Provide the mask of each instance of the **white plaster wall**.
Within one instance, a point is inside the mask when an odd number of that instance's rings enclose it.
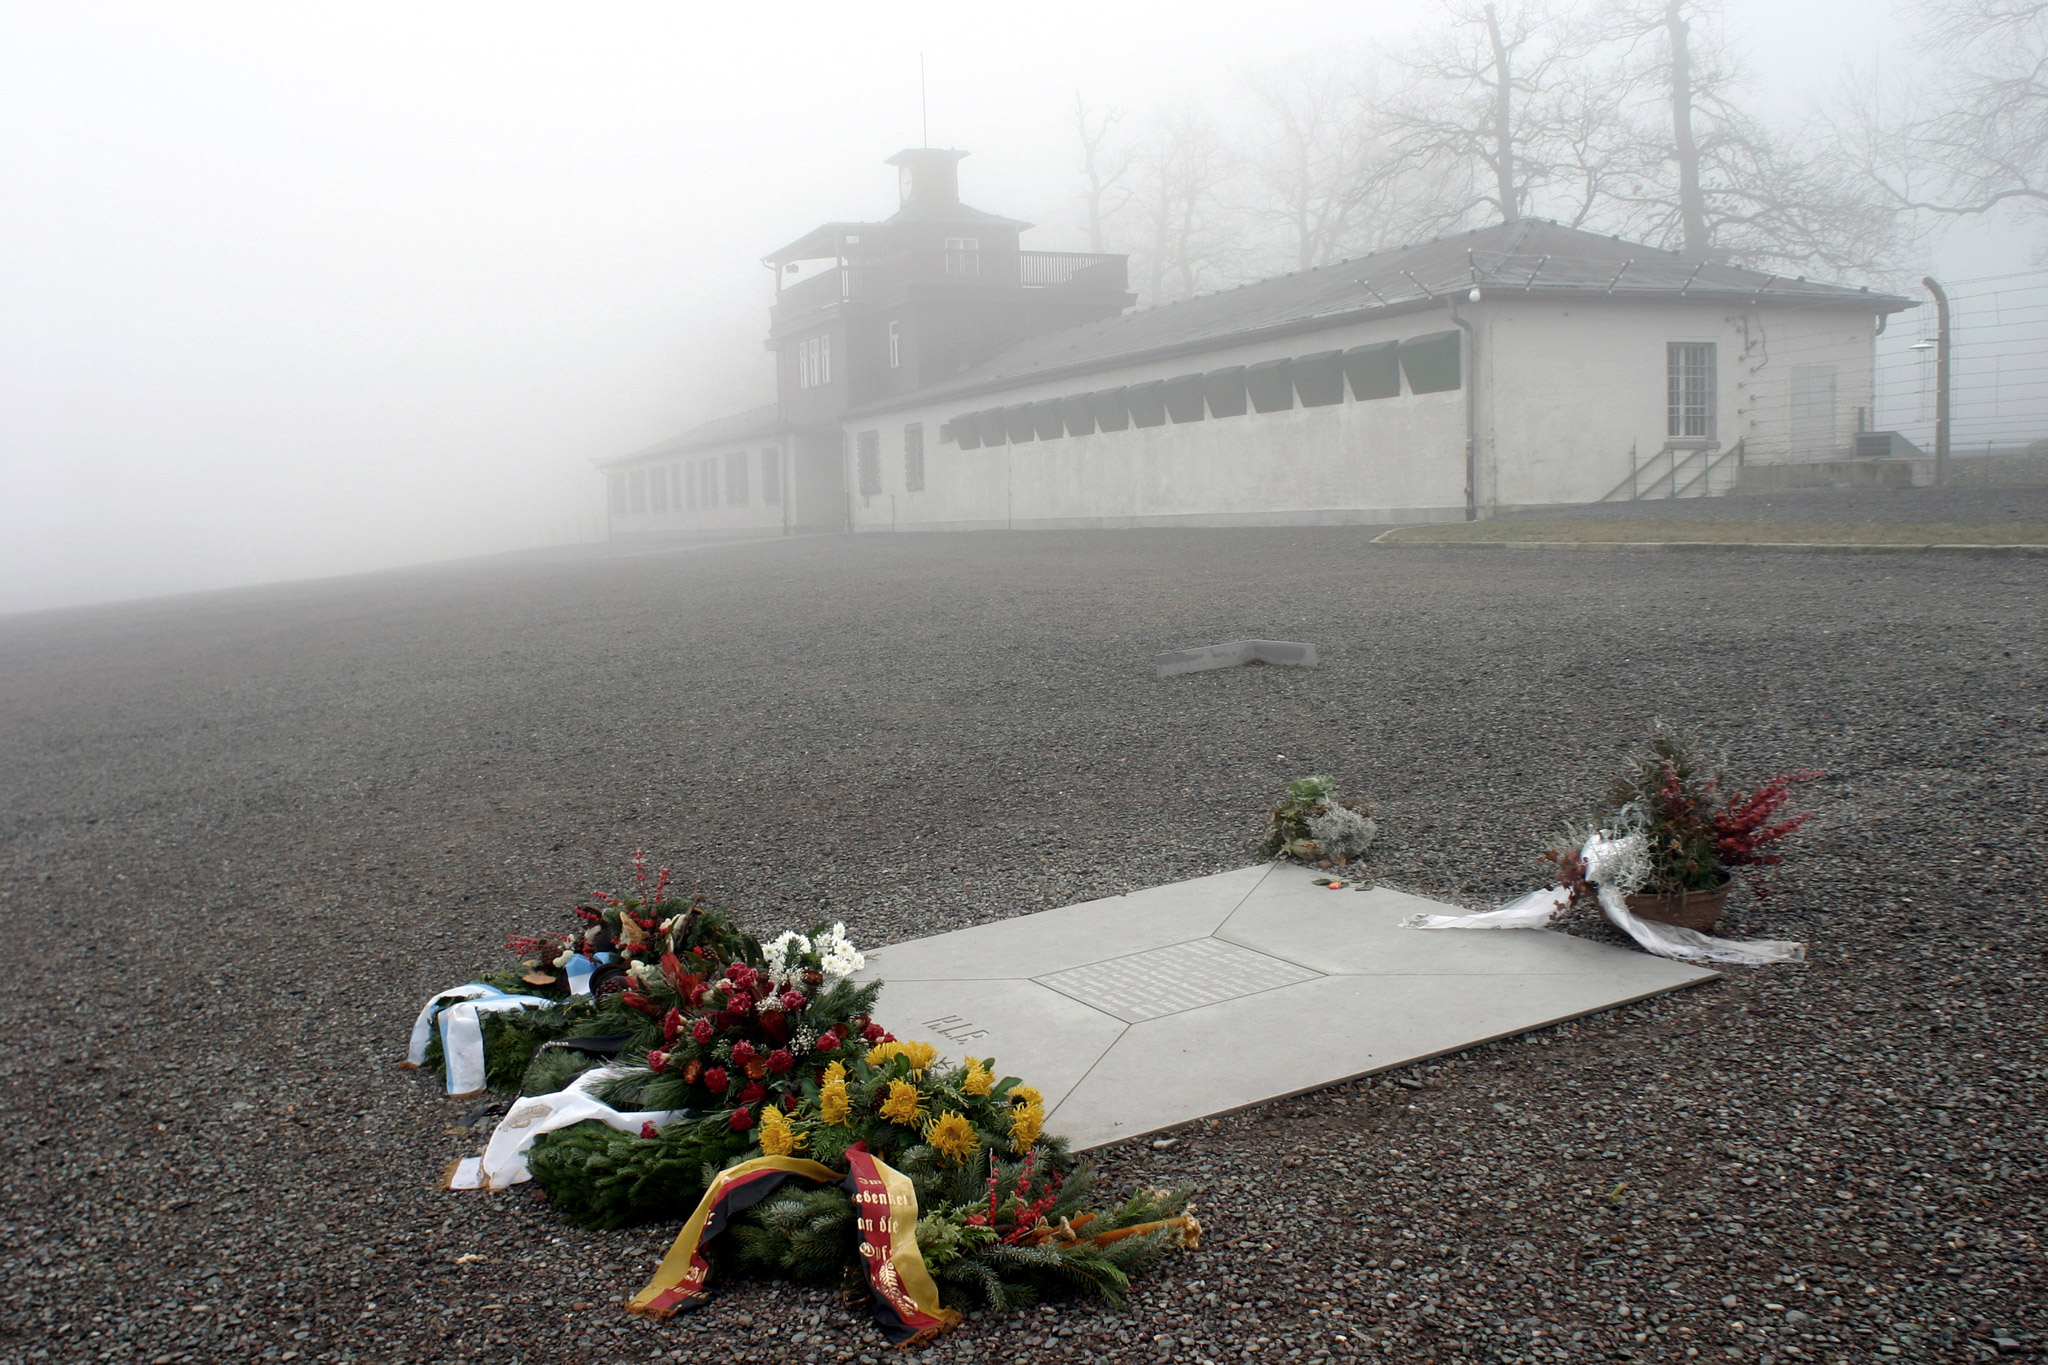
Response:
[[[1835,370],[1832,425],[1844,446],[1855,428],[1855,407],[1870,405],[1874,378],[1874,315],[1835,308],[1732,308],[1725,302],[1683,303],[1615,299],[1574,303],[1509,297],[1487,301],[1469,311],[1481,328],[1482,371],[1492,382],[1480,392],[1480,495],[1483,505],[1504,507],[1596,501],[1629,479],[1633,458],[1648,464],[1667,440],[1667,342],[1713,342],[1717,348],[1717,439],[1723,452],[1743,441],[1743,462],[1760,464],[1823,456],[1799,456],[1786,442],[1793,365],[1828,365]],[[1734,482],[1732,459],[1715,480],[1715,491],[1725,491]]]
[[[1464,394],[1458,391],[1358,402],[1242,416],[968,450],[937,440],[940,425],[964,412],[1450,329],[1447,312],[1431,311],[1073,378],[916,406],[846,422],[849,444],[862,429],[880,432],[882,492],[853,499],[855,530],[897,530],[1080,525],[1368,523],[1390,519],[1389,511],[1414,519],[1462,518],[1464,501]],[[925,488],[914,493],[905,487],[902,430],[909,421],[925,424]]]
[[[673,501],[680,488],[673,488],[670,510],[663,512],[610,511],[610,536],[616,539],[692,534],[730,534],[757,533],[781,530],[785,524],[784,508],[789,494],[789,459],[784,447],[773,447],[782,469],[782,503],[765,503],[762,494],[762,451],[772,448],[759,442],[746,446],[692,452],[607,467],[607,475],[615,472],[630,479],[633,469],[651,471],[690,466],[699,461],[715,458],[718,468],[718,506],[689,508],[685,496],[680,507]],[[749,459],[747,502],[732,506],[727,499],[726,480],[727,456],[732,450],[744,448]]]

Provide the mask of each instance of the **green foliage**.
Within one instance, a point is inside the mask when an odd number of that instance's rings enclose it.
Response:
[[[1307,862],[1333,861],[1342,866],[1363,855],[1376,832],[1369,803],[1341,801],[1335,780],[1327,776],[1307,776],[1290,781],[1286,798],[1269,810],[1265,835],[1259,849],[1265,858],[1290,857]]]
[[[585,1071],[605,1065],[605,1059],[589,1053],[544,1044],[534,1052],[523,1078],[519,1093],[528,1096],[553,1094],[566,1089]]]
[[[704,1120],[679,1119],[651,1139],[624,1134],[592,1120],[540,1135],[526,1156],[535,1181],[566,1219],[585,1227],[614,1228],[633,1221],[686,1219],[719,1169],[750,1152],[749,1136],[732,1132],[721,1117]]]

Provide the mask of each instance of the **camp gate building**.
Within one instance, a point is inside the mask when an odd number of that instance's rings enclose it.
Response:
[[[1872,407],[1875,334],[1911,301],[1863,289],[1786,279],[1536,220],[1516,221],[1134,312],[1123,256],[1021,250],[1022,223],[963,205],[957,191],[958,150],[901,151],[901,209],[883,223],[829,222],[765,258],[779,281],[767,343],[777,357],[778,401],[605,464],[611,535],[1165,526],[1360,524],[1464,519],[1505,509],[1728,491],[1741,465],[1842,459]]]

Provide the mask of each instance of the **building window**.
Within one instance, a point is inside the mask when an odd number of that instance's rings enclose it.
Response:
[[[1716,378],[1716,347],[1714,343],[1668,343],[1667,348],[1668,378],[1667,390],[1668,408],[1667,437],[1674,440],[1712,440],[1715,436]]]
[[[922,423],[907,423],[903,430],[905,489],[912,492],[923,491],[925,484],[924,457],[924,429]]]
[[[890,368],[899,368],[901,364],[901,353],[899,321],[891,319],[887,325],[888,364]]]
[[[680,485],[682,492],[682,505],[693,511],[698,509],[699,503],[694,463],[687,463],[679,467]]]
[[[878,496],[881,490],[879,451],[879,432],[870,430],[858,433],[856,440],[858,489],[863,498]]]
[[[781,500],[780,448],[771,447],[760,450],[760,461],[762,496],[764,504],[772,505],[779,504]]]
[[[630,511],[635,514],[643,514],[647,509],[647,471],[643,469],[636,469],[630,472],[629,497]]]
[[[950,276],[977,276],[982,272],[978,237],[950,237],[945,239],[945,273]]]
[[[714,456],[697,462],[698,476],[700,487],[700,505],[707,510],[715,509],[718,504],[717,479],[717,461]]]
[[[726,459],[726,497],[729,506],[745,506],[749,498],[748,455],[744,450],[729,453]]]
[[[614,471],[607,474],[609,511],[614,514],[623,514],[628,510],[627,493],[627,482],[623,473]]]
[[[831,381],[831,351],[829,334],[809,338],[798,345],[799,387],[806,389],[825,386]]]
[[[650,510],[656,513],[666,513],[669,507],[669,483],[667,466],[653,468],[649,470],[649,488]]]

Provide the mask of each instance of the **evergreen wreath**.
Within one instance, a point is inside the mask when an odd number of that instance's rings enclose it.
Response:
[[[478,980],[546,1003],[481,1016],[488,1087],[505,1094],[552,1094],[601,1061],[624,1072],[594,1087],[601,1101],[618,1111],[669,1111],[671,1122],[630,1135],[593,1120],[539,1135],[525,1158],[533,1180],[565,1219],[594,1228],[689,1217],[722,1171],[762,1156],[801,1157],[838,1170],[857,1147],[909,1178],[916,1195],[915,1241],[945,1306],[1010,1308],[1077,1292],[1120,1303],[1133,1275],[1171,1249],[1198,1245],[1191,1189],[1141,1189],[1104,1209],[1087,1209],[1098,1176],[1045,1128],[1044,1096],[984,1058],[944,1064],[930,1043],[899,1041],[872,1018],[882,983],[850,980],[866,963],[838,923],[783,934],[765,945],[739,930],[727,911],[670,894],[667,869],[653,879],[636,853],[637,891],[578,906],[573,931],[507,939],[519,965]],[[844,1188],[790,1185],[740,1213],[710,1253],[723,1268],[840,1287],[866,1297],[853,1200]],[[439,1062],[439,1037],[430,1042],[428,1066]]]

